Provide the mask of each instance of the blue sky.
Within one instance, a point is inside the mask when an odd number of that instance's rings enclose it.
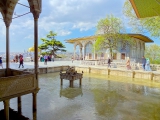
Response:
[[[41,42],[40,38],[45,38],[46,36],[51,30],[57,33],[57,40],[61,41],[66,47],[67,51],[72,52],[73,50],[73,45],[65,42],[64,40],[73,38],[89,36],[94,35],[96,30],[95,26],[96,26],[98,21],[103,18],[105,18],[107,14],[108,15],[112,14],[117,17],[121,18],[123,21],[127,21],[122,12],[123,5],[125,1],[126,0],[42,0],[42,13],[40,14],[39,23],[39,44],[41,44]],[[33,20],[33,16],[31,13],[26,15],[12,20],[12,22],[10,26],[10,52],[20,52],[27,51],[29,47],[32,47],[34,43],[34,39],[33,36],[34,32],[33,25],[34,21]],[[5,34],[5,26],[4,21],[0,19],[0,48],[0,52],[5,52],[6,47]],[[16,17],[16,15],[20,15],[26,13],[30,11],[29,8],[24,7],[18,4],[17,3],[14,13],[13,17]],[[156,39],[152,37],[148,34],[145,35],[149,37],[155,41],[153,42],[160,45],[160,40]],[[29,6],[27,0],[19,0],[19,3]],[[0,18],[3,16],[0,13]]]

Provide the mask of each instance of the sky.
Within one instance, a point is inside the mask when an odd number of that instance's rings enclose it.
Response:
[[[99,20],[104,18],[108,15],[113,15],[120,18],[124,21],[126,22],[127,20],[123,14],[122,11],[125,0],[42,0],[42,11],[39,18],[38,23],[38,33],[39,31],[38,40],[38,45],[42,44],[40,38],[46,38],[46,35],[50,32],[48,31],[53,31],[57,33],[56,39],[60,41],[65,45],[66,49],[69,53],[73,51],[73,45],[65,42],[65,40],[69,39],[94,35],[96,30],[96,26]],[[28,50],[28,48],[32,47],[34,43],[34,21],[32,13],[31,13],[24,16],[18,18],[12,19],[12,22],[10,26],[10,52],[23,52]],[[5,52],[6,48],[6,28],[4,23],[2,19],[0,19],[0,52]],[[15,9],[14,12],[13,18],[26,13],[30,12],[30,9],[21,5],[17,4]],[[153,38],[148,34],[145,35],[149,37],[155,42],[153,43],[155,43],[160,45],[160,40]],[[19,0],[19,3],[29,6],[28,1],[29,0]],[[2,18],[2,16],[0,13],[0,18]],[[128,27],[129,29],[129,26],[125,26]]]

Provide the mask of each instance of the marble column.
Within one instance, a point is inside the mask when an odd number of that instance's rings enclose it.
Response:
[[[74,46],[74,54],[73,58],[75,61],[76,57],[76,46]]]
[[[83,56],[82,55],[82,47],[80,47],[80,60],[81,60]]]
[[[33,12],[34,22],[34,69],[35,71],[34,72],[36,76],[37,84],[37,86],[35,87],[39,88],[38,81],[38,22],[39,14],[41,14],[37,11],[33,11],[32,14]]]
[[[85,60],[85,50],[83,45],[82,49],[83,55],[83,60]]]
[[[33,107],[32,105],[33,111],[33,120],[36,120],[37,118],[36,114],[37,116],[37,93],[39,89],[39,84],[38,79],[39,81],[38,74],[38,20],[40,12],[38,11],[32,11],[34,19],[34,70],[36,71],[34,71],[36,79],[36,90],[33,94],[32,92],[33,98]]]
[[[2,102],[4,102],[4,108],[5,116],[6,120],[9,120],[9,109],[10,103],[9,102],[10,100],[9,99]]]
[[[31,102],[33,103],[32,108],[33,116],[33,120],[37,120],[37,92],[33,92],[35,93],[32,93],[33,97],[33,101]]]
[[[7,69],[6,74],[8,74],[8,71],[10,67],[10,46],[9,33],[9,29],[11,21],[12,20],[8,21],[10,20],[4,20],[6,28],[6,71]]]
[[[22,113],[21,106],[21,97],[18,97],[17,105],[18,109],[18,113],[21,114]]]

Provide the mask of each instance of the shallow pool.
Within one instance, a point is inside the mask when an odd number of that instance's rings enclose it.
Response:
[[[69,88],[69,81],[64,79],[63,86],[60,85],[59,73],[51,73],[49,74],[45,74],[39,75],[39,82],[40,90],[37,97],[37,120],[160,120],[160,113],[159,115],[160,107],[160,83],[157,83],[146,80],[135,79],[119,77],[109,76],[94,74],[84,74],[82,81],[82,85],[83,86],[79,87],[79,82],[78,80],[74,82],[74,88]],[[23,115],[32,119],[32,94],[22,96],[22,113]],[[17,110],[17,103],[16,99],[12,99],[10,103],[11,108]],[[4,103],[0,102],[0,109],[3,109],[3,104]]]

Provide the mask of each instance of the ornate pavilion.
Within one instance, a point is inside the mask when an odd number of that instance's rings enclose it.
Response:
[[[6,69],[1,69],[0,72],[0,101],[3,101],[4,105],[4,109],[5,115],[6,120],[10,120],[9,115],[10,99],[15,98],[17,98],[17,105],[18,113],[21,113],[21,96],[24,95],[29,94],[31,93],[33,97],[32,110],[33,108],[33,118],[34,120],[36,119],[37,103],[37,94],[39,90],[38,81],[38,19],[41,12],[41,0],[28,0],[28,6],[21,4],[19,0],[0,0],[0,11],[2,15],[3,18],[0,18],[4,21],[6,28]],[[10,27],[13,17],[14,10],[17,4],[23,5],[24,7],[28,7],[29,11],[33,14],[34,30],[34,41],[33,39],[34,45],[34,54],[35,52],[34,61],[34,73],[24,72],[25,71],[15,70],[10,68],[10,50],[9,45],[10,47],[9,31]]]
[[[111,54],[107,51],[109,50],[103,50],[100,54],[96,53],[96,52],[93,48],[93,46],[97,38],[97,36],[90,36],[86,37],[78,38],[66,40],[68,44],[69,43],[70,43],[74,45],[74,59],[92,60],[94,60],[107,59],[110,55]],[[143,35],[139,34],[128,34],[129,36],[133,38],[135,44],[130,47],[125,44],[126,43],[119,42],[117,46],[117,50],[114,51],[113,58],[115,60],[123,60],[127,58],[125,57],[130,57],[130,59],[135,60],[140,60],[144,54],[145,48],[145,43],[147,43],[154,42],[151,39]],[[80,54],[78,59],[76,53],[76,46],[80,46],[79,47]]]

